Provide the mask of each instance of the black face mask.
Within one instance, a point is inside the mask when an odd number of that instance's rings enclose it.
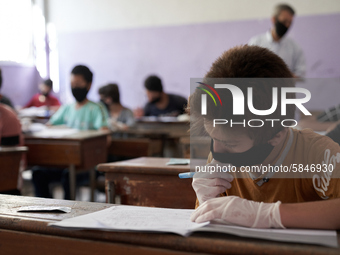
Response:
[[[72,93],[75,98],[77,102],[81,102],[85,100],[88,92],[87,88],[72,88]]]
[[[160,95],[159,97],[153,99],[150,103],[153,104],[158,103],[161,99]]]
[[[276,19],[275,25],[275,29],[276,33],[280,38],[284,36],[288,30],[288,27],[287,27],[282,23]]]
[[[218,153],[214,152],[213,146],[214,142],[212,138],[211,143],[211,151],[214,159],[222,163],[229,163],[237,167],[244,166],[248,166],[260,164],[266,159],[273,149],[274,148],[272,145],[268,144],[264,144],[253,146],[252,148],[245,152],[241,153]]]

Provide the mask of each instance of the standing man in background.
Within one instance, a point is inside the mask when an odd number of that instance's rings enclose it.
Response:
[[[306,68],[304,53],[297,43],[293,40],[285,35],[288,30],[291,26],[294,18],[295,12],[292,7],[286,4],[280,4],[275,7],[273,15],[271,19],[272,25],[271,30],[263,34],[251,38],[248,44],[251,45],[255,45],[266,48],[270,50],[282,58],[293,74],[296,78],[305,76]]]

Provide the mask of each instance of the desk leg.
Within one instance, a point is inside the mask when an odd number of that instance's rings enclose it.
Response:
[[[75,200],[76,181],[75,165],[74,167],[74,165],[70,165],[69,168],[69,179],[70,183],[69,181],[70,189],[70,198],[71,200]]]
[[[106,181],[107,193],[107,202],[110,203],[115,203],[115,187],[114,183],[110,181]]]
[[[90,200],[92,202],[94,202],[94,194],[96,186],[96,169],[94,168],[93,167],[90,171],[90,187],[91,191]]]

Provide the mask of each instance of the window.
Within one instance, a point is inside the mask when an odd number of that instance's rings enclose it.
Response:
[[[33,35],[32,22],[33,22],[32,15],[32,4],[30,0],[0,0],[0,32],[1,34],[0,61],[11,61],[21,63],[29,64],[33,64],[33,40],[32,33]]]

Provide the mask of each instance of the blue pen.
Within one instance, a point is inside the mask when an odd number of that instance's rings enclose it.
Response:
[[[193,178],[193,177],[196,172],[184,172],[186,173],[181,173],[179,174],[179,178],[183,179],[186,178]]]

